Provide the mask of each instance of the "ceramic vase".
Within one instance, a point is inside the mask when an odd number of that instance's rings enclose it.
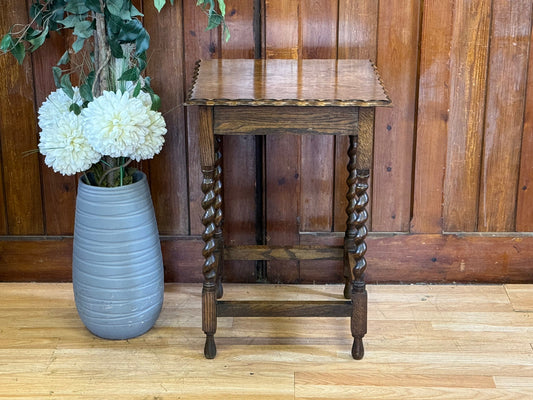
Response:
[[[79,316],[86,327],[96,336],[107,339],[128,339],[141,335],[149,330],[155,323],[162,307],[164,290],[163,264],[159,236],[152,201],[146,176],[140,172],[136,172],[133,183],[125,186],[110,188],[87,185],[80,178],[76,203],[75,225],[73,249],[73,285],[75,301]]]

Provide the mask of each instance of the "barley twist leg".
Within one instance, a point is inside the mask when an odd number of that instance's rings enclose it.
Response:
[[[204,349],[204,354],[206,358],[211,359],[216,356],[216,347],[214,337],[217,325],[216,306],[216,256],[215,258],[216,243],[214,238],[216,229],[215,220],[216,211],[214,206],[215,202],[214,181],[215,172],[213,168],[209,169],[202,169],[203,174],[202,189],[204,196],[202,203],[204,214],[202,220],[204,227],[202,238],[205,244],[202,253],[204,258],[203,271],[204,280],[202,292],[202,328],[206,336],[206,341]]]
[[[367,330],[367,294],[363,274],[366,268],[366,262],[365,258],[366,248],[365,240],[367,235],[366,223],[368,218],[368,214],[366,208],[368,204],[368,196],[367,192],[368,186],[369,170],[356,170],[357,136],[351,136],[348,154],[349,158],[347,183],[348,187],[347,199],[348,205],[346,210],[348,218],[344,244],[344,272],[345,282],[344,297],[352,300],[351,330],[354,341],[352,348],[352,355],[354,359],[360,359],[364,356],[363,338]]]
[[[217,135],[215,142],[215,159],[214,182],[214,191],[215,199],[214,203],[215,215],[214,219],[215,227],[214,238],[216,247],[215,249],[215,253],[217,269],[216,290],[217,300],[223,297],[223,287],[222,282],[224,262],[224,257],[223,224],[223,200],[222,193],[223,189],[222,184],[222,144],[221,137]]]

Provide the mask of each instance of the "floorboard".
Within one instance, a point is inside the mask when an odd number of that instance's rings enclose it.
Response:
[[[268,318],[219,318],[217,336],[218,356],[212,361],[203,358],[204,335],[201,330],[201,286],[194,284],[170,284],[166,286],[163,310],[155,327],[144,336],[126,341],[108,341],[94,337],[83,326],[76,313],[71,284],[0,283],[0,399],[111,399],[115,400],[158,399],[293,399],[532,399],[533,393],[533,285],[369,285],[369,332],[365,338],[365,359],[354,362],[350,354],[352,340],[349,330],[349,318],[320,318],[275,317]],[[224,300],[341,300],[343,287],[339,285],[229,285],[225,286]]]

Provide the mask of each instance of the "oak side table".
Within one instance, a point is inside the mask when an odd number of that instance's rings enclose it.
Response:
[[[202,328],[206,336],[204,351],[205,357],[211,359],[216,356],[215,334],[217,325],[217,316],[320,316],[351,317],[351,333],[354,338],[352,353],[353,359],[360,359],[364,356],[363,338],[367,330],[367,294],[364,280],[367,227],[368,179],[372,161],[374,108],[391,104],[374,65],[368,60],[215,60],[199,60],[195,68],[193,85],[187,97],[186,105],[198,107],[199,119],[198,131],[203,179],[202,184],[204,214],[202,220],[205,229],[202,237],[205,244],[203,251]],[[349,147],[347,151],[347,223],[343,247],[297,246],[225,246],[223,241],[222,174],[222,151],[219,145],[221,135],[266,135],[271,134],[318,135],[349,135]],[[345,280],[344,297],[349,300],[301,302],[264,301],[222,301],[222,279],[224,259],[249,260],[343,259]]]

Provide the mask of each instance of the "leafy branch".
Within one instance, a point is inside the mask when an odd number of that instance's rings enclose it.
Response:
[[[71,49],[66,51],[52,70],[55,84],[71,97],[73,93],[71,75],[74,71],[78,71],[80,92],[85,104],[92,101],[97,92],[96,87],[104,68],[108,68],[108,58],[95,60],[93,37],[97,36],[97,19],[100,14],[105,21],[105,32],[100,32],[106,39],[112,59],[129,59],[128,68],[108,78],[110,83],[118,81],[130,81],[135,84],[139,81],[147,63],[146,52],[150,43],[150,37],[139,19],[143,14],[128,0],[33,0],[30,10],[31,23],[14,30],[22,25],[13,25],[0,42],[0,50],[5,53],[11,53],[21,65],[26,55],[36,50],[43,45],[50,32],[55,31],[70,30],[76,38]],[[197,4],[208,16],[207,30],[222,26],[226,40],[229,40],[229,31],[225,23],[225,0],[197,0]],[[78,53],[85,48],[95,66],[84,73],[84,68],[65,68],[71,61],[70,55]],[[159,100],[149,86],[148,80],[148,86],[141,88],[151,94],[154,104],[159,104]],[[168,0],[154,0],[154,6],[160,11]],[[170,4],[174,5],[174,0],[169,0]],[[130,50],[125,53],[124,49]]]

